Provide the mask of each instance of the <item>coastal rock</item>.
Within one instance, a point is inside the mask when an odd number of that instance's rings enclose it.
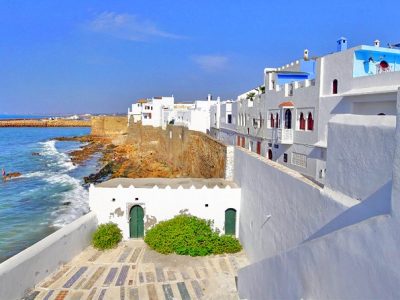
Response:
[[[98,183],[104,181],[110,177],[110,176],[113,172],[113,168],[112,163],[109,163],[99,170],[100,171],[94,174],[92,174],[86,177],[84,177],[84,180],[85,184],[96,183]]]

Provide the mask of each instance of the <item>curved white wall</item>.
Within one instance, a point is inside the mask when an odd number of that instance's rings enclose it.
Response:
[[[97,226],[97,216],[93,213],[89,213],[62,228],[30,247],[0,264],[0,299],[19,299],[38,283],[62,265],[70,260],[79,253],[91,243],[91,237]]]
[[[299,177],[272,163],[263,164],[242,150],[235,152],[235,158],[239,158],[239,167],[235,169],[235,176],[240,182],[242,190],[241,215],[241,240],[253,263],[239,271],[238,290],[242,298],[255,299],[399,299],[400,293],[397,286],[400,281],[400,257],[397,250],[400,243],[398,211],[400,178],[396,168],[392,176],[393,166],[398,166],[400,161],[399,142],[399,131],[395,134],[396,119],[390,116],[361,116],[348,115],[335,117],[329,125],[329,131],[326,187],[318,191]],[[259,218],[268,212],[272,216],[265,224],[263,230],[251,231],[251,223],[245,219],[252,215],[256,216],[255,221],[260,222]],[[264,185],[251,183],[258,178],[266,180]],[[357,197],[360,201],[350,197]]]

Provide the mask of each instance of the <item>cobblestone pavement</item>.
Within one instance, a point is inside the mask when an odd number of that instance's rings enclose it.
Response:
[[[92,247],[89,247],[71,261],[37,285],[35,289],[26,299],[44,300],[81,299],[119,299],[123,300],[134,299],[168,300],[177,299],[238,299],[235,280],[238,268],[247,265],[247,258],[243,252],[232,255],[223,255],[203,257],[192,257],[173,255],[162,255],[150,250],[142,240],[130,240],[122,243],[118,248],[104,252],[98,251]]]

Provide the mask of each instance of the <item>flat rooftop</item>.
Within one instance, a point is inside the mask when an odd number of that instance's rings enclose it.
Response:
[[[112,188],[116,188],[120,185],[124,188],[128,188],[132,186],[136,188],[152,188],[157,185],[160,188],[165,188],[168,186],[172,188],[172,189],[176,189],[181,186],[182,188],[187,189],[191,188],[193,186],[197,189],[203,188],[204,186],[207,188],[212,188],[216,187],[223,188],[229,187],[232,188],[239,188],[237,184],[231,181],[220,178],[202,179],[204,178],[137,178],[133,179],[129,178],[115,178],[96,185],[96,187]]]

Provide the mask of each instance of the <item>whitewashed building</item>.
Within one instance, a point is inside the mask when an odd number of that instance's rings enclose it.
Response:
[[[163,124],[163,114],[164,110],[172,109],[174,105],[174,95],[166,97],[164,96],[154,97],[150,99],[142,99],[137,101],[137,103],[133,104],[131,109],[128,109],[128,123],[132,122],[135,123],[141,121],[142,125],[146,126],[161,127]]]
[[[143,106],[149,101],[146,99],[139,99],[136,103],[132,104],[131,108],[128,108],[128,124],[132,123],[136,123],[141,121],[142,120],[142,116]]]
[[[210,110],[212,106],[216,104],[219,100],[212,100],[212,97],[209,93],[207,100],[197,100],[192,103],[181,103],[174,106],[174,107],[164,111],[163,124],[164,129],[168,124],[172,124],[186,127],[190,130],[208,133],[210,129]]]
[[[169,97],[154,97],[151,99],[140,99],[128,109],[128,124],[132,122],[135,123],[140,122],[146,126],[161,127],[165,129],[168,124],[187,127],[190,131],[191,130],[207,133],[210,131],[210,110],[212,106],[216,104],[218,100],[212,100],[212,97],[209,93],[207,100],[197,100],[191,103],[175,103],[173,96]]]
[[[170,219],[177,215],[185,213],[213,221],[214,227],[222,233],[231,234],[238,236],[239,228],[238,220],[240,211],[240,189],[234,182],[221,179],[200,179],[182,178],[178,179],[160,178],[148,178],[136,179],[118,178],[90,187],[89,196],[89,204],[91,211],[96,212],[99,223],[113,222],[117,224],[122,231],[124,239],[143,237],[146,231],[158,222]]]
[[[235,102],[220,102],[211,111],[211,135],[227,143],[239,145],[298,171],[323,184],[325,182],[327,149],[327,123],[335,114],[376,115],[395,115],[397,90],[400,85],[400,50],[380,47],[379,41],[375,41],[373,46],[362,45],[347,50],[347,40],[343,37],[337,41],[337,52],[311,59],[306,49],[303,58],[277,68],[265,68],[264,73],[264,81],[263,86],[239,96]]]

